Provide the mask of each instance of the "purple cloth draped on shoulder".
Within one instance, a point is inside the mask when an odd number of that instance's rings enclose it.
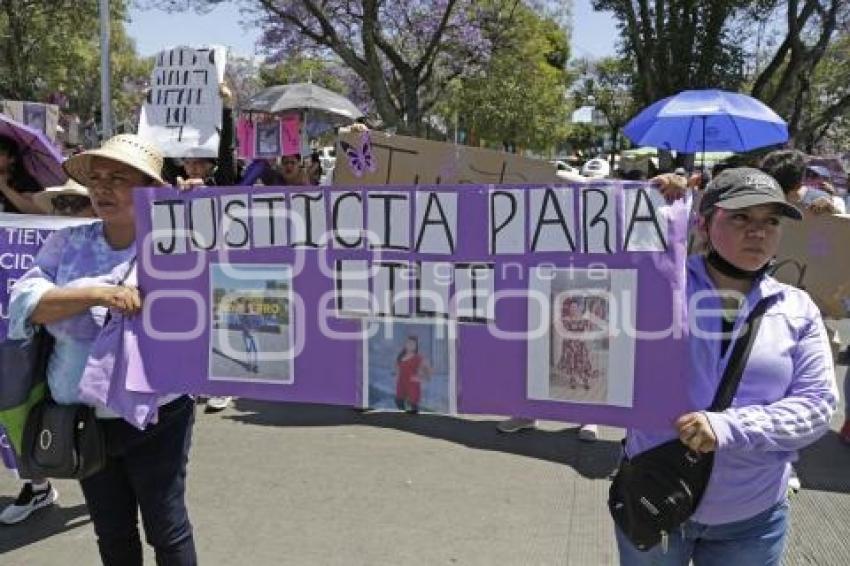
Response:
[[[156,393],[131,391],[127,387],[128,382],[138,378],[139,373],[144,374],[144,364],[138,348],[137,338],[132,321],[119,312],[112,312],[111,317],[105,325],[92,347],[79,387],[80,398],[84,402],[106,407],[137,428],[144,429],[149,423],[156,422],[158,406],[158,397]]]
[[[158,396],[151,388],[129,387],[133,383],[147,383],[142,356],[139,350],[135,323],[140,317],[125,317],[121,312],[112,311],[91,348],[79,386],[79,396],[83,402],[107,408],[137,428],[143,429],[150,423],[156,423],[158,411]],[[126,263],[117,267],[112,273],[113,281],[124,281],[136,285],[134,266],[128,268]]]

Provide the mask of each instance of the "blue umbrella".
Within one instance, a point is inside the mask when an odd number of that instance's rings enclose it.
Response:
[[[743,152],[762,147],[784,143],[788,138],[787,124],[771,109],[758,100],[746,95],[718,90],[693,90],[682,92],[654,103],[643,110],[625,126],[624,133],[634,143],[687,153],[718,151]]]

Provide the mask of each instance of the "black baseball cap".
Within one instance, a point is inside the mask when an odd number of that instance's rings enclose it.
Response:
[[[782,214],[795,220],[802,220],[802,214],[798,208],[787,202],[782,188],[774,178],[757,169],[748,167],[739,167],[724,170],[713,179],[708,185],[700,203],[700,214],[706,214],[713,206],[729,210],[736,210],[758,205],[769,204],[774,204],[778,205]]]

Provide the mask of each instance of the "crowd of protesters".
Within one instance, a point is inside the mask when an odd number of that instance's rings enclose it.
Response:
[[[703,564],[706,556],[736,564],[779,564],[787,531],[787,492],[796,452],[826,432],[838,398],[828,337],[817,307],[805,292],[780,283],[768,275],[766,267],[781,245],[781,225],[787,220],[801,220],[803,208],[813,214],[842,214],[846,209],[825,168],[808,165],[804,154],[783,148],[750,163],[732,160],[690,175],[683,169],[654,175],[651,180],[669,200],[694,192],[694,233],[699,243],[688,263],[688,291],[735,291],[741,300],[722,303],[711,323],[730,332],[738,327],[758,300],[770,300],[769,321],[764,324],[733,409],[715,413],[700,410],[710,402],[729,343],[694,339],[689,342],[694,378],[690,385],[694,410],[682,415],[668,432],[629,430],[624,453],[631,458],[660,443],[677,437],[696,452],[716,452],[723,457],[714,471],[717,477],[697,512],[664,547],[639,552],[620,531],[616,532],[621,564]],[[116,273],[132,273],[136,251],[132,190],[138,186],[174,186],[184,189],[242,184],[317,185],[323,173],[315,155],[305,163],[299,154],[242,165],[235,159],[232,96],[222,85],[223,121],[218,158],[166,159],[154,144],[130,134],[114,136],[97,149],[77,152],[62,163],[70,180],[62,186],[41,187],[22,164],[21,149],[10,138],[0,138],[0,205],[3,211],[97,218],[95,222],[56,231],[47,239],[33,266],[14,286],[10,304],[10,338],[31,336],[36,325],[44,325],[57,341],[48,369],[50,395],[59,403],[79,402],[78,389],[86,358],[108,311],[131,315],[140,311],[143,299],[133,285],[116,285]],[[81,482],[104,565],[142,565],[142,543],[135,516],[140,511],[146,539],[154,548],[158,564],[180,566],[198,563],[185,495],[195,402],[189,395],[164,395],[156,400],[160,420],[139,431],[105,407],[98,407],[98,416],[108,429],[109,453],[106,468]],[[17,500],[0,514],[0,523],[18,523],[59,497],[46,477],[25,483]],[[500,431],[513,432],[534,426],[534,421],[519,416],[500,424]],[[207,399],[207,411],[223,410],[232,401],[227,396]],[[638,180],[649,176],[629,170],[618,175],[625,180]],[[582,426],[582,439],[596,439],[595,425]],[[850,420],[841,429],[840,438],[850,445]],[[779,368],[768,376],[765,368]]]

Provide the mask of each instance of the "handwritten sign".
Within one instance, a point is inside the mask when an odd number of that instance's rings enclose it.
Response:
[[[159,52],[151,78],[151,86],[140,116],[139,135],[157,144],[167,157],[214,157],[218,155],[219,136],[222,114],[222,103],[219,93],[219,84],[223,81],[226,55],[225,47],[215,46],[201,48],[177,47]]]
[[[787,222],[783,224],[783,234],[772,275],[781,281],[796,286],[808,292],[820,309],[824,317],[840,319],[850,317],[850,263],[842,259],[846,254],[847,244],[850,240],[850,215],[833,215],[815,216],[807,214],[802,222]]]
[[[337,156],[333,184],[339,186],[401,184],[439,184],[492,183],[497,184],[558,182],[554,165],[544,161],[492,150],[458,145],[370,131],[365,138],[360,132],[341,133],[338,139]]]
[[[688,371],[683,293],[686,228],[690,202],[669,203],[645,183],[597,182],[579,185],[448,185],[329,187],[219,187],[184,194],[172,189],[140,189],[135,192],[139,283],[146,297],[138,341],[147,366],[144,388],[397,409],[403,406],[447,413],[517,414],[578,423],[666,425],[685,409]],[[428,379],[414,380],[419,368],[427,367]]]

